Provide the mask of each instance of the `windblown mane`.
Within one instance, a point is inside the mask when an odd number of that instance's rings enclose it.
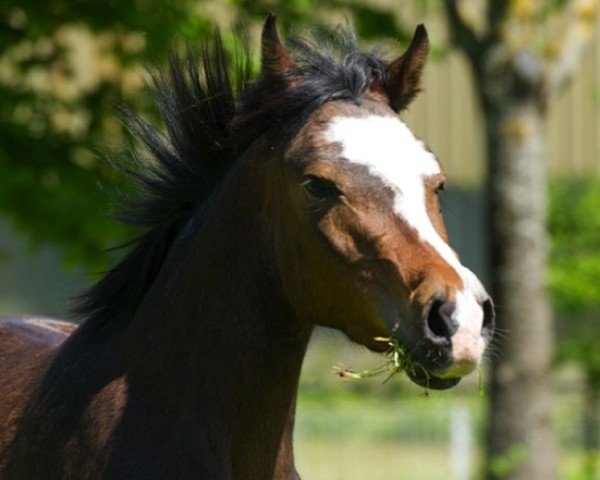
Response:
[[[261,75],[253,78],[247,43],[242,41],[237,64],[232,66],[219,33],[199,46],[198,53],[171,55],[168,68],[151,75],[155,100],[166,126],[166,135],[130,110],[124,108],[124,117],[127,125],[145,148],[146,155],[132,152],[129,159],[134,168],[122,167],[137,187],[137,197],[125,203],[123,221],[144,228],[146,232],[123,246],[131,248],[124,258],[99,281],[80,297],[73,313],[80,317],[94,317],[103,322],[115,316],[132,315],[155,278],[174,239],[180,230],[202,206],[234,163],[252,142],[271,129],[279,129],[283,136],[292,135],[320,105],[332,100],[351,99],[360,103],[371,80],[383,76],[388,64],[376,51],[359,52],[355,32],[346,25],[326,34],[316,32],[308,39],[294,38],[286,42],[297,63],[297,69],[283,79]]]

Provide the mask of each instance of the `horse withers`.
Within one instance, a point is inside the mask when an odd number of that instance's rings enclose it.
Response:
[[[333,41],[292,39],[285,45],[279,40],[273,15],[268,17],[262,33],[262,71],[253,79],[248,54],[233,74],[218,34],[199,56],[172,57],[168,71],[154,75],[156,96],[168,130],[164,136],[133,113],[125,112],[129,123],[146,148],[147,156],[135,155],[135,168],[127,167],[141,193],[129,208],[130,222],[147,227],[120,263],[82,297],[76,312],[83,322],[72,334],[70,324],[34,318],[0,320],[0,480],[107,479],[298,479],[293,460],[292,438],[299,374],[308,341],[315,324],[341,330],[353,341],[377,352],[387,348],[379,337],[390,337],[402,347],[415,367],[407,372],[415,383],[437,390],[451,387],[476,368],[494,329],[493,306],[482,285],[449,248],[436,194],[444,186],[445,174],[434,155],[397,116],[419,92],[428,50],[427,31],[420,25],[404,55],[389,62],[374,52],[361,52],[351,29],[340,29]]]

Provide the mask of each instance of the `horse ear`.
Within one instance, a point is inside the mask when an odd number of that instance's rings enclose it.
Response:
[[[287,51],[281,41],[278,34],[276,24],[276,14],[270,13],[265,21],[262,32],[261,43],[261,54],[262,74],[268,76],[280,76],[296,69],[296,63],[292,56]]]
[[[421,79],[423,74],[429,51],[429,42],[427,32],[423,24],[417,26],[411,42],[405,53],[390,64],[387,69],[384,78],[384,84],[375,87],[376,91],[383,89],[389,98],[391,107],[397,112],[403,110],[416,96],[422,90]]]

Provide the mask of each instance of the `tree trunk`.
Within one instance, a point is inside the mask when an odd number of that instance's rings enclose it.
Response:
[[[600,437],[599,433],[600,423],[600,373],[588,369],[585,380],[584,391],[583,433],[584,447],[584,453],[583,478],[589,480],[597,480],[599,471],[598,466],[598,459],[600,451]]]
[[[546,222],[545,98],[542,70],[535,55],[524,54],[495,65],[483,62],[490,69],[479,72],[478,81],[487,129],[488,175],[487,181],[489,230],[491,245],[492,292],[497,306],[498,352],[493,357],[487,439],[487,479],[492,480],[557,480],[556,450],[551,421],[551,391],[550,370],[553,352],[553,331],[550,310],[545,286],[547,241]]]

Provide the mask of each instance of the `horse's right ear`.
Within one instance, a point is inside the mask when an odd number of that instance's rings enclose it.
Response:
[[[275,14],[270,13],[265,21],[262,32],[261,43],[261,63],[262,75],[274,77],[283,75],[296,69],[296,63],[294,59],[285,48],[280,39],[277,31]]]

